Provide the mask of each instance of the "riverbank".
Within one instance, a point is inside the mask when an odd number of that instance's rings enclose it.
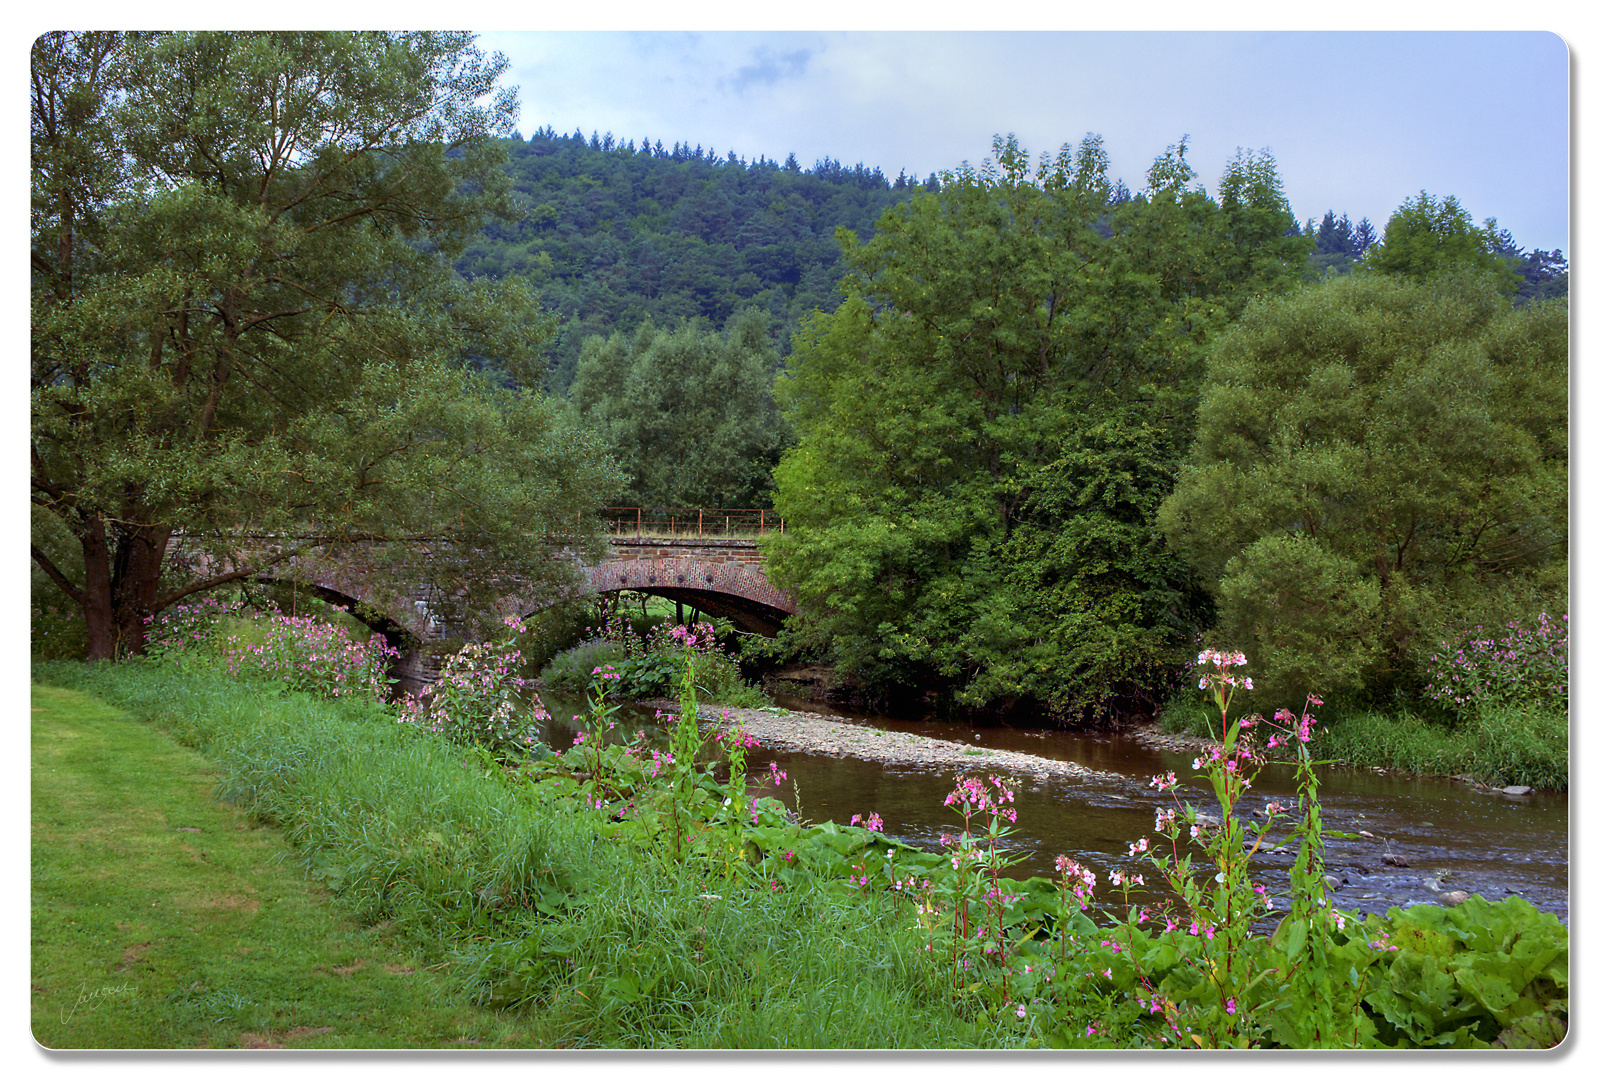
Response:
[[[179,754],[204,777],[156,776],[126,743],[95,729],[35,750],[35,825],[33,1029],[45,1046],[89,1048],[594,1048],[686,1051],[1024,1049],[1083,1030],[1030,1001],[1030,1024],[974,1024],[969,1007],[938,992],[937,968],[922,959],[923,934],[886,889],[868,906],[845,880],[844,849],[861,861],[872,840],[863,829],[781,837],[796,856],[747,881],[726,874],[715,858],[662,859],[663,844],[617,839],[617,819],[582,806],[556,784],[512,785],[479,753],[394,721],[393,714],[352,699],[276,693],[266,680],[239,680],[210,665],[36,665],[35,708],[57,708],[54,685],[116,709],[111,728],[160,748],[174,740],[207,749]],[[87,798],[81,785],[67,785],[66,759],[93,757],[95,783],[114,786],[116,799]],[[294,896],[334,902],[348,929],[335,935]],[[1085,979],[1093,957],[1072,956],[1061,981]],[[65,730],[47,713],[34,714],[34,736]],[[881,843],[866,865],[875,883],[887,878]],[[238,839],[260,850],[232,852]]]
[[[857,809],[882,809],[883,833],[840,825],[849,807],[808,826],[771,813],[740,834],[762,854],[745,879],[715,843],[739,817],[720,817],[725,787],[697,775],[692,802],[667,780],[639,787],[653,812],[635,815],[616,801],[596,812],[564,762],[550,762],[540,783],[512,783],[480,753],[395,722],[391,711],[352,699],[321,700],[205,667],[141,665],[35,667],[35,679],[66,684],[142,719],[116,721],[117,734],[157,730],[207,752],[209,783],[188,785],[205,805],[175,806],[176,783],[153,778],[111,730],[84,733],[56,748],[35,746],[35,767],[51,770],[50,783],[34,783],[36,831],[35,852],[59,853],[78,876],[35,905],[59,932],[52,937],[83,952],[58,963],[79,996],[44,1003],[77,1022],[137,1003],[154,1014],[124,1019],[140,1045],[357,1045],[359,1027],[330,1016],[319,987],[377,975],[375,953],[345,949],[320,956],[288,951],[281,916],[309,929],[260,884],[236,878],[262,859],[300,889],[329,889],[342,909],[383,940],[418,949],[393,974],[395,1005],[421,1047],[449,1045],[705,1049],[943,1049],[1153,1046],[1160,1033],[1115,934],[1116,913],[1071,948],[1040,945],[1037,912],[1057,910],[1049,884],[1019,880],[1015,945],[1006,962],[979,954],[997,920],[943,931],[916,918],[911,897],[892,887],[893,873],[915,864],[931,899],[983,886],[942,858],[919,858],[894,838],[889,791],[944,777],[903,775],[876,792],[846,779]],[[1030,826],[1040,802],[1057,804],[1090,838],[1067,849],[1103,873],[1126,865],[1122,838],[1148,829],[1148,801],[1017,791],[1016,805]],[[1480,905],[1480,923],[1550,938],[1549,963],[1526,974],[1564,1010],[1565,931],[1525,905]],[[61,783],[65,760],[91,753],[96,774],[156,812],[100,803]],[[664,808],[688,815],[703,843],[691,859],[662,859],[675,819]],[[211,905],[165,879],[179,872],[207,877],[200,885],[247,901]],[[969,954],[981,964],[963,997],[946,998],[951,959]],[[282,839],[284,851],[226,858],[226,836]],[[107,888],[126,890],[142,877],[144,894],[121,913],[102,903]],[[1201,940],[1174,932],[1173,956],[1206,963]],[[806,719],[772,712],[796,741],[825,733]],[[1387,986],[1389,967],[1409,958],[1371,951],[1373,986]],[[130,848],[129,828],[171,849],[151,861]],[[188,962],[176,966],[152,919],[168,920]],[[1276,998],[1238,998],[1240,1015],[1276,1015]],[[1484,850],[1497,865],[1538,846],[1519,837],[1517,851]],[[427,976],[439,1001],[404,1000]],[[471,998],[465,1025],[437,1008]],[[1406,837],[1375,822],[1377,836],[1414,852]],[[97,963],[108,981],[83,991],[80,980]],[[403,1032],[391,1022],[374,1045],[397,1045]],[[265,990],[280,982],[297,992],[279,1004]],[[248,830],[205,819],[207,813],[239,816]],[[1268,938],[1248,938],[1239,949],[1270,950]],[[115,1036],[82,1039],[79,1045],[120,1045]],[[35,736],[53,729],[42,712],[34,717]],[[135,969],[141,977],[126,991],[118,978]],[[54,973],[35,966],[35,991]],[[1477,877],[1459,865],[1450,884]],[[1103,987],[1087,1001],[1077,987]]]
[[[1567,711],[1528,704],[1487,706],[1456,719],[1395,705],[1378,710],[1363,707],[1343,708],[1334,703],[1318,710],[1316,756],[1332,767],[1354,767],[1378,774],[1441,777],[1485,791],[1528,789],[1563,793],[1569,789],[1569,723]],[[853,714],[850,698],[835,685],[834,673],[824,665],[790,666],[767,680],[764,687],[781,701],[804,710],[807,701],[830,713],[834,707]],[[1151,750],[1198,754],[1218,744],[1213,739],[1179,723],[1170,731],[1166,723],[1145,719],[1140,723],[1107,731]],[[875,711],[871,705],[856,703],[863,714]],[[808,745],[792,745],[791,749],[806,750]]]
[[[701,708],[701,717],[718,725],[735,724],[770,749],[859,758],[886,764],[910,766],[931,766],[1035,777],[1105,778],[1126,776],[1116,772],[1089,768],[1078,763],[901,732],[880,729],[812,713],[789,710],[732,709],[709,706]],[[1207,739],[1163,733],[1156,724],[1135,734],[1154,748],[1175,749],[1203,748],[1212,744]]]

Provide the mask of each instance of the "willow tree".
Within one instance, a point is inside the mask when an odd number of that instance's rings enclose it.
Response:
[[[32,486],[35,564],[85,615],[91,659],[141,652],[146,619],[185,595],[239,579],[284,573],[310,554],[331,555],[399,593],[425,585],[445,608],[479,612],[506,583],[550,588],[572,575],[560,551],[588,542],[579,514],[608,495],[618,476],[593,441],[563,425],[551,405],[533,394],[495,391],[476,375],[474,360],[490,356],[523,372],[522,385],[537,385],[536,351],[551,329],[532,296],[513,287],[479,288],[454,278],[449,262],[489,217],[516,214],[494,138],[512,126],[514,96],[494,86],[506,63],[456,33],[47,33],[32,50]]]
[[[1211,357],[1190,460],[1158,517],[1173,547],[1203,574],[1218,598],[1218,640],[1247,653],[1256,687],[1279,705],[1303,695],[1376,688],[1412,675],[1446,632],[1564,609],[1566,602],[1567,491],[1567,309],[1562,302],[1512,309],[1495,276],[1459,271],[1420,283],[1390,274],[1357,273],[1256,305],[1217,344]]]

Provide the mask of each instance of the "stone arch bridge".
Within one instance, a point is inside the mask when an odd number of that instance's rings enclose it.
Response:
[[[527,615],[570,597],[636,591],[672,599],[712,616],[726,618],[745,631],[773,635],[796,609],[791,597],[769,584],[763,569],[763,558],[754,539],[694,536],[669,537],[612,537],[608,558],[593,564],[580,564],[584,579],[575,593],[542,600],[509,596],[503,601],[501,615]],[[359,571],[324,560],[307,560],[275,574],[262,574],[257,580],[287,582],[355,615],[402,653],[395,670],[401,678],[428,681],[437,671],[429,646],[449,633],[429,612],[425,595],[414,596],[407,602],[383,601],[368,587]]]

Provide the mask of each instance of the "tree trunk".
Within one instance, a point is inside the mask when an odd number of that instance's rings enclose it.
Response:
[[[85,566],[85,579],[81,602],[87,630],[87,660],[116,660],[144,653],[148,620],[156,613],[157,588],[171,530],[160,527],[138,527],[125,531],[118,529],[113,546],[102,518],[95,517],[79,537]]]
[[[91,661],[116,659],[116,633],[113,615],[111,576],[111,564],[103,520],[94,516],[79,537],[85,570],[84,585],[80,601],[86,625],[87,643],[86,660]]]

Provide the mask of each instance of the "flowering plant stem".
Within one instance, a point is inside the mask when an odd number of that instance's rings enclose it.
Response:
[[[699,776],[697,761],[703,742],[698,720],[695,678],[695,655],[696,633],[678,625],[671,634],[683,649],[683,664],[679,684],[677,720],[669,740],[675,776],[671,814],[673,825],[673,859],[680,861],[684,855],[684,823],[687,819],[687,809],[697,789]]]
[[[609,801],[618,797],[615,780],[615,767],[610,756],[602,752],[606,734],[617,726],[613,718],[620,706],[608,701],[609,685],[620,677],[611,665],[607,664],[593,669],[593,696],[587,698],[586,724],[576,739],[587,751],[587,755],[592,762],[591,777],[584,801],[595,809],[604,808]]]
[[[1222,743],[1194,761],[1195,769],[1205,768],[1219,807],[1216,819],[1205,818],[1177,796],[1175,774],[1155,778],[1152,787],[1173,792],[1174,809],[1157,812],[1156,830],[1169,839],[1170,855],[1149,856],[1187,908],[1188,934],[1197,939],[1198,960],[1208,993],[1187,1001],[1187,1035],[1197,1046],[1236,1047],[1251,1045],[1254,1023],[1248,1005],[1265,979],[1249,941],[1252,923],[1265,912],[1268,902],[1250,880],[1248,869],[1271,824],[1275,811],[1269,812],[1265,825],[1245,821],[1241,802],[1250,785],[1255,756],[1246,731],[1257,721],[1230,718],[1229,707],[1236,689],[1252,689],[1252,682],[1233,671],[1246,662],[1241,653],[1201,652],[1198,662],[1216,668],[1201,675],[1200,688],[1210,689],[1221,713]],[[1188,840],[1198,842],[1215,873],[1202,882],[1195,873],[1192,855],[1180,852],[1181,831],[1186,827]],[[1129,934],[1133,963],[1139,967],[1149,946],[1137,947],[1138,936]],[[1150,850],[1143,839],[1128,852],[1136,856]],[[1181,931],[1180,923],[1168,916],[1166,932]],[[1170,1023],[1177,1006],[1167,1002],[1166,1015]]]
[[[748,798],[745,780],[747,752],[750,747],[758,744],[739,727],[719,734],[728,755],[729,775],[725,805],[725,876],[731,878],[744,867],[744,843]]]
[[[1360,974],[1370,963],[1369,952],[1344,936],[1346,916],[1327,905],[1317,781],[1308,746],[1314,721],[1308,707],[1322,703],[1312,694],[1299,716],[1282,708],[1270,722],[1257,715],[1240,720],[1228,716],[1232,693],[1251,684],[1234,673],[1246,660],[1241,654],[1204,651],[1198,660],[1216,668],[1201,675],[1200,686],[1211,690],[1223,717],[1223,742],[1195,760],[1193,768],[1205,770],[1219,805],[1219,818],[1209,821],[1176,797],[1176,774],[1155,777],[1152,787],[1173,792],[1174,808],[1157,812],[1156,830],[1170,840],[1170,855],[1150,856],[1187,908],[1188,934],[1198,939],[1191,961],[1200,965],[1204,993],[1160,994],[1148,982],[1143,962],[1161,943],[1136,932],[1130,919],[1125,930],[1135,968],[1173,1034],[1198,1046],[1245,1047],[1268,1035],[1278,1044],[1305,1047],[1353,1046],[1370,1025],[1360,1008]],[[1267,805],[1264,823],[1250,822],[1241,806],[1257,765],[1252,728],[1273,728],[1265,746],[1295,745],[1301,819],[1290,832],[1300,844],[1291,875],[1292,899],[1289,911],[1269,940],[1251,934],[1253,924],[1273,909],[1273,901],[1248,876],[1250,862],[1285,808],[1273,801]],[[1216,871],[1211,879],[1199,881],[1191,854],[1179,852],[1180,831],[1185,827]],[[1179,922],[1168,915],[1165,932],[1183,931]],[[1148,840],[1139,840],[1129,854],[1147,852]]]
[[[1018,897],[1006,893],[1001,884],[1000,871],[1017,861],[1002,850],[1002,844],[1012,831],[1010,824],[1015,822],[1014,793],[1001,777],[990,777],[987,785],[973,777],[961,777],[944,802],[963,816],[961,836],[945,839],[954,850],[950,857],[952,876],[949,886],[951,907],[950,936],[952,989],[958,998],[963,988],[963,980],[970,980],[965,989],[981,989],[988,966],[999,973],[999,1006],[1009,1004],[1008,948],[1005,927],[1005,911]],[[976,899],[983,903],[979,913],[973,910]]]
[[[1279,710],[1277,721],[1292,721],[1297,755],[1296,778],[1302,818],[1294,830],[1300,844],[1291,872],[1293,898],[1288,914],[1272,939],[1284,991],[1294,999],[1291,1010],[1283,1010],[1277,1026],[1283,1039],[1304,1048],[1353,1047],[1374,1031],[1361,1006],[1363,974],[1377,945],[1370,941],[1348,943],[1346,915],[1327,904],[1324,847],[1318,796],[1318,782],[1307,742],[1312,718],[1308,706],[1322,703],[1312,695],[1297,719],[1287,710]]]
[[[401,707],[399,721],[439,733],[464,746],[477,746],[497,757],[518,758],[539,740],[523,716],[522,690],[526,683],[517,673],[522,656],[510,634],[491,642],[467,644],[445,661],[438,678],[423,699],[407,696]],[[532,701],[533,722],[538,725],[549,718],[536,694]],[[526,627],[513,616],[503,620],[510,633],[525,633]]]

